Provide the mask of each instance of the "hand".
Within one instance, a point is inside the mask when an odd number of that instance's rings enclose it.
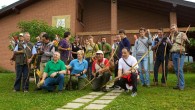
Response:
[[[101,75],[103,73],[102,69],[99,69],[98,71]]]
[[[41,80],[37,85],[38,89],[39,88],[44,84],[44,80]]]
[[[76,77],[77,75],[77,77],[81,75],[79,74],[75,74]]]
[[[114,63],[117,64],[118,64],[118,60]]]
[[[65,49],[70,51],[72,49],[70,48]]]
[[[186,34],[183,34],[182,38],[184,41],[188,39]]]
[[[131,69],[131,73],[135,73],[137,71],[134,69],[135,68]]]
[[[167,38],[166,41],[166,43],[171,43],[171,42],[169,38]]]
[[[55,72],[51,74],[50,77],[54,78],[57,74],[57,72]]]
[[[28,62],[29,64],[32,60],[32,59],[33,58],[28,59],[27,63]]]

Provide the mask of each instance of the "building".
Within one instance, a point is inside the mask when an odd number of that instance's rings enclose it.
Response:
[[[169,33],[169,28],[170,24],[178,24],[181,31],[185,31],[190,23],[191,27],[195,27],[195,3],[185,1],[181,0],[21,0],[17,2],[0,10],[0,30],[1,28],[0,37],[1,37],[0,44],[1,55],[0,60],[0,67],[11,70],[14,70],[14,66],[9,64],[9,60],[12,55],[12,52],[8,50],[9,41],[8,37],[10,33],[18,31],[17,26],[16,28],[18,22],[24,20],[31,20],[35,19],[39,20],[43,20],[47,22],[51,25],[55,25],[55,21],[60,22],[58,23],[67,26],[65,27],[70,27],[73,35],[83,36],[84,37],[89,35],[100,36],[104,36],[108,37],[108,42],[113,42],[113,35],[117,34],[117,29],[125,29],[130,40],[132,44],[134,43],[133,34],[137,34],[140,27],[144,27],[149,29],[155,33],[157,28],[165,28],[164,30]],[[194,34],[195,36],[194,32],[187,35],[192,37]],[[191,31],[194,28],[190,28]]]

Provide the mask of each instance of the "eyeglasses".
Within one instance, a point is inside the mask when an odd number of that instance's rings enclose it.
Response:
[[[96,55],[101,55],[101,53],[96,53]]]

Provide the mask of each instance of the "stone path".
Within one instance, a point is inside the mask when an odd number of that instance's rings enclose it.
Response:
[[[105,107],[114,99],[121,94],[122,90],[112,90],[112,91],[104,93],[105,92],[92,92],[86,95],[76,99],[71,102],[68,103],[60,108],[55,109],[58,110],[69,110],[78,109],[80,108],[86,110],[97,110],[97,109],[99,110],[104,108]]]

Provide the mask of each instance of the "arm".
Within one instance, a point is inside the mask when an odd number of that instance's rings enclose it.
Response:
[[[48,52],[44,52],[44,55],[51,57],[52,57],[55,51],[55,47],[53,45],[49,47],[52,48],[49,50],[52,50]]]

